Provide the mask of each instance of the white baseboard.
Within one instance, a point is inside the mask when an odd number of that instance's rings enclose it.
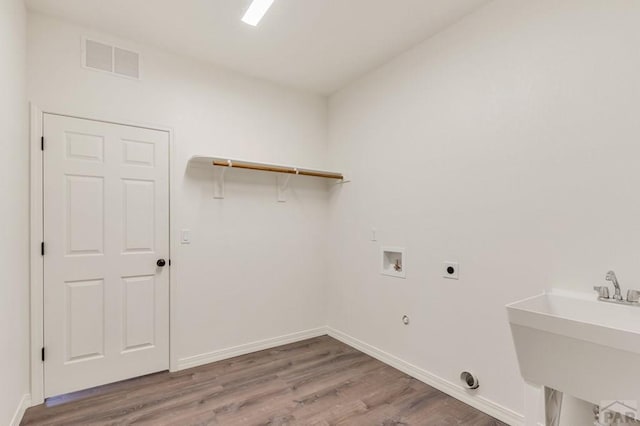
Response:
[[[520,426],[524,425],[524,416],[483,397],[471,395],[463,388],[429,372],[355,338],[337,330],[327,327],[327,333],[328,335],[373,357],[453,397],[501,421],[513,426]]]
[[[178,360],[178,370],[182,370],[246,354],[279,346],[325,335],[327,335],[327,327],[319,327],[273,338],[262,340],[198,355],[182,358]]]
[[[26,410],[31,406],[31,398],[30,394],[25,394],[21,399],[12,419],[9,425],[12,426],[19,426],[20,422],[21,422]]]

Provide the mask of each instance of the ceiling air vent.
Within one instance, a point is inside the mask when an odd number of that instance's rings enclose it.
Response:
[[[134,79],[140,79],[140,57],[138,53],[108,44],[89,39],[83,39],[83,65],[84,67]]]

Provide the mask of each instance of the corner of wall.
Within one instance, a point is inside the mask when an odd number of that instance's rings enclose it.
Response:
[[[3,349],[0,355],[0,374],[2,381],[0,392],[0,424],[17,424],[30,402],[28,391],[29,369],[28,365],[29,335],[29,320],[28,285],[29,281],[28,224],[29,209],[28,190],[29,175],[28,156],[28,106],[26,96],[26,69],[27,19],[26,6],[22,0],[10,0],[0,3],[0,91],[0,126],[3,130],[2,139],[3,154],[0,158],[0,181],[8,184],[0,187],[1,206],[0,215],[6,230],[0,243],[0,257],[3,261],[3,284],[0,288],[0,345]]]
[[[23,418],[26,411],[31,405],[31,398],[30,394],[25,394],[21,399],[9,424],[9,426],[19,426]]]

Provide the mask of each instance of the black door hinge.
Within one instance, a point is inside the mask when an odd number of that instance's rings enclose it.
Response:
[[[44,136],[42,136],[41,139],[41,150],[44,151]]]
[[[171,266],[171,259],[168,260],[168,265]]]
[[[45,254],[45,244],[43,241],[41,244],[41,255],[44,256]]]
[[[45,349],[43,346],[41,349],[41,359],[44,363],[45,359]]]

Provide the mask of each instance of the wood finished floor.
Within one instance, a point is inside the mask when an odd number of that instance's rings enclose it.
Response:
[[[324,336],[173,373],[164,372],[51,399],[45,404],[28,409],[21,425],[306,425],[456,425],[495,426],[504,424],[449,396],[328,336]]]

